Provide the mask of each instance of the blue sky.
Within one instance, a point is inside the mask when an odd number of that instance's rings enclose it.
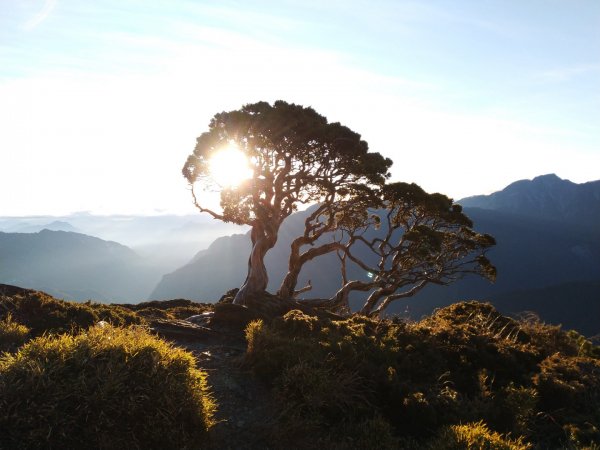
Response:
[[[89,3],[75,0],[1,0],[0,7],[0,198],[3,215],[65,213],[81,210],[108,213],[194,212],[179,169],[213,114],[255,101],[283,99],[306,105],[362,134],[372,149],[394,159],[393,179],[420,183],[426,190],[443,192],[455,198],[498,190],[512,181],[551,172],[579,183],[600,178],[600,2],[596,0],[408,1],[262,1],[100,0]]]

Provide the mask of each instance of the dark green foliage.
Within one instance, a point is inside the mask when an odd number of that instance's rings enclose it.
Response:
[[[0,296],[0,303],[3,307],[0,311],[0,319],[10,313],[16,321],[30,328],[32,335],[36,336],[46,332],[66,332],[75,329],[84,329],[100,321],[105,321],[115,325],[141,324],[143,320],[127,309],[120,307],[90,302],[80,303],[58,300],[42,292],[23,290],[22,292],[11,296]]]
[[[268,325],[256,321],[247,328],[248,350],[246,361],[259,377],[271,384],[281,405],[281,427],[294,435],[310,432],[314,436],[336,435],[359,439],[353,434],[364,420],[376,420],[389,426],[389,439],[400,439],[399,444],[417,442],[427,448],[431,435],[456,436],[448,448],[526,448],[525,441],[552,447],[563,445],[587,445],[597,439],[600,405],[599,360],[589,356],[578,356],[584,348],[587,355],[596,355],[597,348],[582,342],[579,336],[537,322],[516,320],[500,315],[490,304],[462,302],[440,310],[420,322],[408,323],[396,320],[373,320],[360,315],[337,321],[319,319],[294,311]],[[452,428],[465,422],[467,428]],[[518,439],[504,438],[507,433]]]
[[[5,355],[0,360],[0,448],[85,448],[108,449],[140,448],[149,449],[180,448],[204,448],[207,440],[207,431],[214,406],[207,389],[204,373],[196,370],[193,356],[148,334],[141,328],[114,328],[109,325],[91,327],[87,332],[77,335],[43,336],[26,343],[15,355]]]

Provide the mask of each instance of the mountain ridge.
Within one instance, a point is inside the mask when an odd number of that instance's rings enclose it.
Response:
[[[542,218],[553,221],[564,222],[578,222],[585,228],[592,228],[600,223],[600,180],[586,182],[578,184],[559,177],[555,174],[547,174],[536,177],[531,180],[519,180],[510,184],[503,189],[488,195],[478,195],[464,198],[456,202],[465,207],[474,207],[509,212],[526,216]]]
[[[144,285],[158,278],[135,251],[117,242],[104,240],[97,237],[70,231],[56,231],[44,229],[36,233],[8,233],[0,232],[0,280],[5,283],[42,290],[59,297],[81,300],[92,298],[105,301],[109,300],[144,299],[149,289]]]

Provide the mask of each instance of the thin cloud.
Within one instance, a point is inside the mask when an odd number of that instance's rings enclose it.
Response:
[[[45,0],[42,9],[35,15],[30,19],[24,23],[22,28],[26,31],[30,31],[34,29],[45,20],[47,19],[52,12],[56,6],[58,0]]]

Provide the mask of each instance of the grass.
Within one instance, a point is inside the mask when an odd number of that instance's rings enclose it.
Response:
[[[0,322],[0,352],[7,351],[13,351],[28,340],[30,331],[29,328],[15,321],[9,312]]]
[[[130,304],[112,305],[125,308],[136,313],[139,316],[149,319],[185,319],[191,316],[201,314],[208,311],[212,311],[214,305],[205,303],[191,302],[193,301],[182,299],[173,299],[175,300],[155,301],[144,302],[137,304]]]
[[[59,300],[39,291],[26,291],[9,297],[5,296],[0,296],[0,319],[4,319],[9,315],[17,322],[29,328],[32,336],[38,336],[44,333],[61,333],[86,329],[90,326],[102,321],[110,323],[116,326],[124,326],[145,323],[144,319],[133,312],[121,306],[101,304],[92,302],[78,303]]]
[[[119,449],[206,448],[207,432],[215,406],[208,391],[205,374],[196,369],[192,355],[149,334],[140,327],[121,328],[106,325],[91,327],[88,331],[77,334],[47,335],[30,340],[14,354],[5,354],[0,360],[0,448],[80,448]]]
[[[529,450],[533,445],[524,443],[522,438],[512,439],[490,430],[483,422],[448,426],[439,432],[438,436],[428,443],[431,450]]]

